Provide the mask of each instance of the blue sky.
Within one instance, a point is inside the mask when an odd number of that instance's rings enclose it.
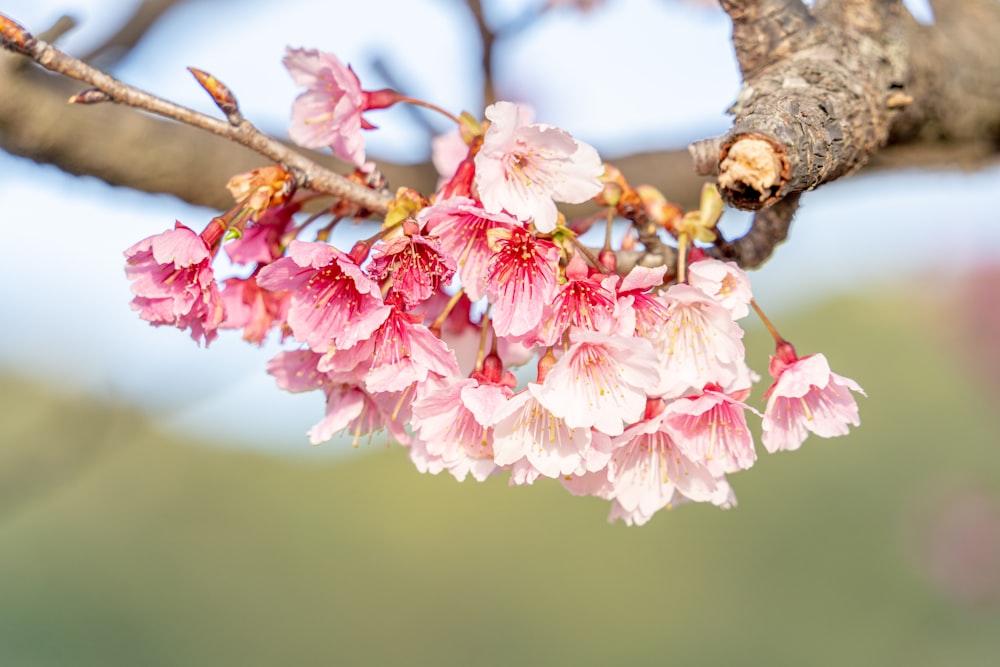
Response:
[[[225,334],[207,351],[176,330],[150,327],[131,312],[121,252],[136,241],[181,221],[198,228],[215,214],[166,197],[138,194],[0,153],[0,219],[5,241],[0,296],[5,312],[0,333],[0,366],[78,391],[87,391],[136,402],[152,410],[164,424],[242,439],[250,446],[294,452],[310,448],[303,434],[322,414],[322,396],[280,393],[264,370],[265,360],[280,348],[272,344],[261,351]],[[725,17],[717,8],[697,9],[664,0],[611,0],[605,9],[587,15],[556,12],[501,50],[501,89],[534,105],[538,120],[558,125],[596,146],[606,156],[683,144],[727,129],[724,113],[739,86]],[[264,2],[198,2],[171,15],[115,73],[121,79],[209,113],[217,113],[184,68],[190,64],[215,74],[234,90],[246,115],[269,131],[283,134],[296,90],[279,62],[286,45],[323,48],[354,64],[366,88],[383,86],[371,67],[372,57],[382,56],[411,93],[452,109],[479,112],[476,43],[464,37],[473,27],[450,0],[323,3],[286,0],[279,10]],[[758,300],[779,312],[838,291],[868,284],[909,281],[917,289],[935,289],[967,263],[1000,257],[1000,234],[995,206],[1000,196],[1000,168],[973,173],[912,171],[866,176],[835,183],[807,195],[788,242],[764,268],[752,275]],[[70,52],[82,53],[120,18],[124,1],[5,1],[3,11],[33,31],[42,31],[62,13],[76,13],[82,25],[63,45]],[[400,160],[425,158],[428,137],[402,113],[392,110],[371,115],[381,129],[368,135],[370,154]],[[746,224],[746,215],[729,211],[725,217],[734,228]]]

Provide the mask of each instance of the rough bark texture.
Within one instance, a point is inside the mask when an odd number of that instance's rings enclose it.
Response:
[[[932,0],[936,23],[930,27],[917,24],[897,0],[818,0],[813,10],[798,0],[721,0],[732,20],[734,45],[745,83],[733,108],[734,126],[726,135],[691,147],[697,174],[717,177],[730,204],[757,210],[871,164],[883,167],[956,164],[972,168],[996,159],[1000,125],[1000,4],[997,0]],[[114,184],[154,192],[172,193],[188,201],[216,208],[228,207],[230,198],[222,186],[232,174],[263,165],[267,161],[246,148],[191,128],[109,104],[67,109],[65,100],[82,86],[43,72],[18,56],[0,52],[0,149],[54,165],[72,173],[92,175]],[[685,208],[695,208],[702,179],[690,171],[691,157],[673,150],[612,160],[632,182],[649,182]],[[430,192],[436,177],[430,165],[379,164],[390,183]],[[763,261],[767,241],[762,229],[776,226],[754,223],[753,244],[733,242],[719,251],[727,255],[754,246],[753,253],[732,255],[742,263]],[[348,168],[325,154],[308,154],[319,164],[344,171]],[[162,12],[168,1],[146,0]],[[767,214],[783,220],[794,207],[784,207],[782,215]],[[770,237],[776,243],[788,229]]]
[[[722,0],[734,23],[734,43],[744,76],[744,86],[732,110],[735,116],[732,130],[720,139],[715,164],[701,162],[700,172],[718,171],[725,199],[739,208],[760,209],[792,193],[808,190],[857,170],[888,142],[981,142],[994,145],[1000,136],[1000,53],[995,36],[1000,25],[1000,4],[994,0],[956,0],[935,3],[936,25],[918,25],[898,0],[825,0],[810,11],[797,0]],[[774,179],[747,170],[745,160],[725,160],[746,139],[766,140],[773,145],[773,158],[784,166]]]
[[[768,257],[767,237],[772,247],[787,236],[787,224],[773,224],[794,214],[798,194],[859,170],[890,142],[907,143],[978,145],[988,154],[995,154],[1000,136],[1000,47],[995,36],[1000,28],[1000,4],[995,0],[954,0],[933,3],[936,25],[923,27],[910,16],[900,0],[818,0],[811,10],[798,0],[720,0],[733,21],[733,40],[745,83],[731,111],[735,115],[732,129],[723,137],[694,144],[690,149],[699,174],[716,175],[725,201],[741,209],[760,210],[795,198],[792,206],[779,207],[780,212],[756,216],[752,230],[754,257]],[[772,230],[770,238],[761,230],[764,226]]]

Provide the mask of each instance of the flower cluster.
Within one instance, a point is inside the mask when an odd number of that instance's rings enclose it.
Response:
[[[333,220],[316,233],[312,218],[296,223],[300,202],[289,194],[290,174],[275,166],[236,178],[230,188],[238,204],[198,235],[183,225],[140,242],[125,252],[137,310],[152,323],[188,328],[196,340],[212,341],[218,329],[241,329],[246,340],[260,344],[272,330],[299,345],[272,358],[267,370],[287,392],[322,391],[326,398],[326,416],[308,432],[313,444],[345,432],[356,442],[382,430],[406,449],[418,470],[481,480],[506,471],[513,486],[552,477],[574,494],[595,495],[611,502],[611,518],[642,525],[659,509],[690,501],[730,507],[736,500],[726,476],[754,465],[757,455],[747,416],[763,417],[763,444],[768,452],[797,449],[810,432],[822,437],[841,435],[858,422],[854,382],[833,373],[822,354],[801,357],[780,337],[769,369],[773,378],[763,415],[746,403],[756,375],[747,365],[740,320],[754,307],[748,277],[737,265],[710,258],[691,244],[682,267],[636,267],[619,272],[609,239],[598,254],[587,249],[556,203],[607,202],[609,184],[619,198],[628,186],[603,165],[595,150],[559,128],[531,122],[529,110],[507,101],[488,106],[483,123],[466,119],[436,157],[443,180],[430,200],[402,190],[378,232],[346,249],[325,241],[340,217],[336,202],[328,209]],[[326,146],[358,165],[364,163],[361,113],[374,106],[354,75],[332,55],[291,49],[285,61],[297,82],[308,87],[293,108],[292,138],[308,146]],[[683,216],[661,198],[647,197],[649,215],[679,218],[661,226],[680,244],[710,238],[721,207],[707,194],[702,212]],[[217,282],[210,263],[221,247],[248,275]]]

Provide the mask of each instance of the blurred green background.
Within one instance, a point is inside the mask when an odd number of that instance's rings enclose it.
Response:
[[[996,397],[963,350],[994,349],[997,338],[963,338],[962,311],[952,302],[917,301],[911,288],[845,297],[777,319],[779,327],[803,354],[823,350],[835,371],[858,380],[869,394],[861,400],[862,428],[839,440],[810,439],[800,452],[761,457],[755,468],[731,478],[741,505],[730,512],[694,505],[660,513],[642,529],[606,524],[607,502],[572,497],[554,483],[509,489],[501,478],[482,485],[417,474],[402,449],[379,446],[332,461],[291,432],[287,448],[306,453],[293,459],[212,446],[157,431],[146,417],[126,407],[93,403],[12,377],[3,377],[0,464],[0,665],[248,665],[379,664],[492,665],[526,664],[629,665],[996,665],[1000,659],[1000,500],[1000,422]],[[770,345],[759,330],[751,330],[747,341],[753,367],[764,372]]]

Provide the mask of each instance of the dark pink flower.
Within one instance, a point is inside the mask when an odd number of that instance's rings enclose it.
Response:
[[[319,444],[328,440],[338,433],[352,436],[356,447],[362,437],[386,429],[392,438],[404,445],[409,442],[409,437],[403,426],[409,419],[408,407],[400,394],[371,394],[358,385],[352,374],[330,374],[319,370],[319,362],[322,356],[308,349],[280,352],[268,364],[268,371],[276,380],[279,387],[289,392],[296,393],[322,389],[326,397],[326,416],[308,431],[311,444]]]
[[[441,287],[450,283],[456,268],[455,260],[451,256],[442,254],[440,244],[436,238],[426,236],[414,230],[407,229],[407,233],[388,242],[376,244],[373,249],[371,262],[367,268],[367,273],[376,281],[392,280],[391,292],[399,296],[408,310],[427,300]]]
[[[284,249],[284,236],[294,224],[293,214],[300,209],[299,203],[275,208],[269,209],[256,221],[249,223],[240,238],[225,243],[222,247],[233,262],[243,264],[268,264],[282,256]]]
[[[127,277],[133,281],[132,291],[135,295],[131,307],[140,312],[140,316],[155,326],[168,325],[191,330],[192,337],[197,341],[204,339],[207,344],[216,337],[216,330],[224,319],[224,308],[211,266],[212,254],[205,241],[191,229],[177,222],[174,229],[144,239],[125,251]]]
[[[367,390],[371,392],[401,391],[415,382],[423,382],[429,377],[455,377],[459,373],[455,353],[425,326],[417,323],[418,317],[412,316],[396,308],[392,308],[390,314],[372,336],[371,340],[359,345],[360,349],[368,350],[366,363],[370,364],[363,374]]]
[[[225,318],[218,328],[227,329],[244,329],[242,340],[262,345],[267,334],[275,325],[286,320],[290,295],[287,291],[275,292],[263,289],[258,284],[254,275],[246,279],[230,278],[225,281],[221,297],[225,306]]]
[[[532,331],[539,325],[546,304],[551,302],[557,288],[559,249],[550,241],[536,238],[523,227],[513,226],[508,229],[498,228],[489,231],[490,243],[495,252],[489,264],[486,286],[486,292],[493,305],[492,313],[494,330],[498,336],[520,336]]]
[[[655,335],[669,317],[669,309],[665,302],[657,298],[650,290],[654,287],[662,285],[666,267],[651,268],[635,266],[622,280],[616,289],[620,320],[630,310],[634,313],[635,327],[634,335],[643,338],[649,338]]]
[[[378,284],[371,280],[349,256],[324,243],[292,241],[286,256],[263,268],[258,275],[258,286],[274,291],[288,290],[292,292],[288,313],[288,323],[296,340],[304,342],[319,353],[326,353],[331,345],[339,349],[351,348],[359,341],[366,339],[388,318],[390,307],[383,302]]]
[[[540,339],[544,345],[554,345],[562,338],[563,334],[569,327],[574,325],[586,330],[610,333],[615,323],[616,298],[602,283],[589,276],[586,264],[579,254],[574,254],[566,268],[566,282],[559,286],[557,293],[547,308],[541,328]]]
[[[463,287],[470,300],[477,301],[485,296],[489,263],[495,252],[490,246],[490,229],[509,230],[521,224],[506,213],[488,213],[473,200],[465,197],[454,197],[437,203],[420,211],[418,221],[424,224],[427,231],[437,237],[443,251],[456,260]]]

